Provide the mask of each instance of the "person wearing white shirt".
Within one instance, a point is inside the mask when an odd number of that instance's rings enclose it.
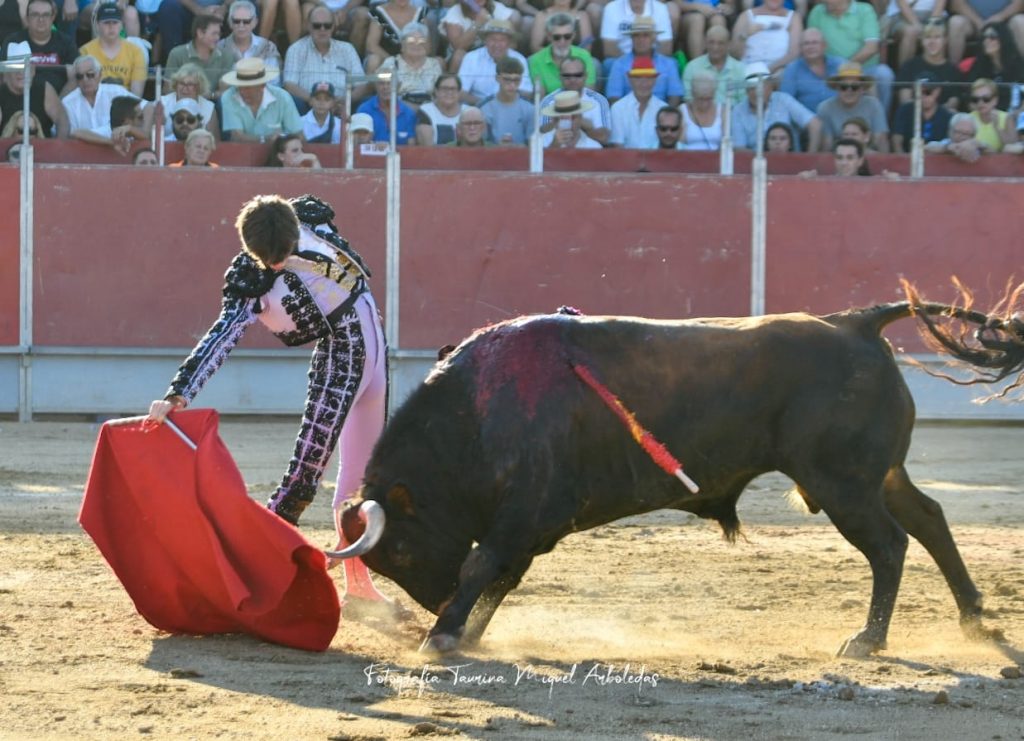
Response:
[[[494,95],[498,92],[497,69],[497,62],[507,56],[512,57],[520,61],[524,69],[528,69],[528,62],[522,54],[510,48],[514,31],[511,23],[507,21],[491,20],[480,30],[485,40],[483,46],[466,54],[459,69],[459,76],[462,86],[462,100],[471,105],[476,105],[486,98]],[[523,75],[519,88],[520,94],[527,96],[532,94],[533,87],[529,75]]]
[[[263,59],[267,67],[280,70],[282,66],[281,56],[276,44],[255,34],[258,15],[256,5],[249,0],[236,0],[230,4],[226,19],[229,23],[231,32],[228,36],[218,42],[218,48],[228,54],[234,63],[243,58],[255,57]],[[280,86],[280,74],[269,83]]]
[[[323,81],[330,83],[340,92],[345,90],[347,75],[363,76],[364,69],[358,54],[352,44],[332,38],[335,27],[334,14],[326,7],[317,4],[308,14],[309,34],[291,45],[286,52],[284,70],[282,76],[284,89],[293,96],[302,114],[308,110],[310,91],[315,83]],[[351,98],[356,101],[370,93],[368,84],[353,85]],[[339,106],[335,113],[343,113]],[[338,100],[343,101],[345,95],[341,95]]]
[[[86,55],[76,59],[73,66],[78,87],[61,100],[68,118],[70,132],[80,129],[95,131],[101,131],[110,125],[110,109],[113,99],[122,96],[136,97],[124,86],[117,84],[100,82],[101,66],[98,60],[91,56]]]
[[[581,128],[586,136],[602,145],[608,142],[611,127],[610,108],[608,101],[604,96],[585,86],[586,69],[583,60],[575,57],[569,57],[561,61],[559,70],[562,87],[548,95],[541,102],[542,111],[552,105],[557,94],[566,91],[576,91],[583,101],[587,101],[593,105],[583,108],[581,123]],[[540,133],[550,132],[555,126],[555,119],[544,116],[541,122]]]
[[[542,137],[542,147],[550,148],[601,149],[601,144],[588,136],[582,129],[583,114],[595,107],[593,103],[582,99],[578,91],[561,91],[554,95],[551,104],[541,109],[541,114],[555,120],[555,127]]]
[[[630,32],[634,19],[639,16],[646,16],[654,19],[659,54],[671,55],[673,50],[673,25],[668,6],[660,0],[612,0],[604,6],[600,35],[603,42],[606,71],[610,68],[610,59],[632,52],[632,39]]]
[[[658,75],[649,58],[637,58],[629,74],[632,92],[621,99],[611,106],[612,129],[610,144],[626,148],[647,149],[657,149],[659,144],[656,128],[657,112],[668,104],[653,95],[653,88]]]

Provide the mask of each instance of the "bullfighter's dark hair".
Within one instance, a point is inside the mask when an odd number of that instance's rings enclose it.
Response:
[[[294,251],[299,239],[299,223],[296,213],[289,201],[276,195],[259,195],[247,202],[240,211],[235,224],[244,250],[257,259],[266,267],[282,262]]]

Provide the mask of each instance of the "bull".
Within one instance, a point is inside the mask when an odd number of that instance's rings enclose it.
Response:
[[[865,626],[841,644],[840,655],[860,657],[884,649],[910,534],[932,555],[953,594],[964,633],[976,638],[988,635],[981,622],[982,597],[968,573],[939,504],[915,487],[904,465],[915,416],[914,403],[881,330],[893,321],[917,315],[922,333],[948,354],[974,368],[969,382],[992,382],[1018,374],[1024,365],[1024,325],[1019,314],[986,315],[968,306],[923,302],[909,285],[907,301],[820,316],[796,313],[749,318],[709,318],[678,321],[563,315],[525,316],[479,330],[442,359],[393,416],[375,448],[359,495],[340,520],[350,546],[343,555],[361,555],[371,569],[391,579],[437,618],[422,649],[443,654],[478,641],[502,599],[516,587],[536,556],[550,551],[566,535],[653,510],[677,508],[718,522],[729,541],[739,533],[736,503],[749,481],[774,470],[791,478],[811,512],[824,511],[843,536],[866,556],[874,582]],[[586,367],[684,466],[700,488],[695,494],[658,466],[573,368]]]

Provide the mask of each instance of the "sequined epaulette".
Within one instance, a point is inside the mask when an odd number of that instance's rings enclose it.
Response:
[[[269,291],[275,281],[277,273],[270,269],[264,268],[256,259],[244,252],[240,252],[233,260],[225,274],[224,294],[251,298],[260,297]]]
[[[322,276],[334,281],[342,288],[351,293],[358,290],[359,294],[365,290],[365,282],[357,267],[348,260],[333,261],[321,254],[310,251],[300,251],[286,259],[285,266],[294,271],[299,272],[306,270],[313,274]]]
[[[372,277],[372,273],[359,253],[339,234],[336,225],[332,222],[336,215],[331,206],[315,196],[307,194],[296,198],[290,201],[300,221],[314,231],[319,237],[332,245],[340,255],[355,264],[366,278]],[[326,226],[327,230],[316,228]]]
[[[328,224],[336,232],[337,230],[333,223],[335,216],[333,209],[326,203],[313,195],[307,194],[293,199],[290,202],[301,222],[311,227],[322,224]]]

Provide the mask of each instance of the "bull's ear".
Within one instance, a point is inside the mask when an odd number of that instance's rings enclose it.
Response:
[[[412,495],[410,491],[402,484],[396,484],[389,489],[387,496],[387,502],[390,510],[408,516],[412,516],[415,512]]]

